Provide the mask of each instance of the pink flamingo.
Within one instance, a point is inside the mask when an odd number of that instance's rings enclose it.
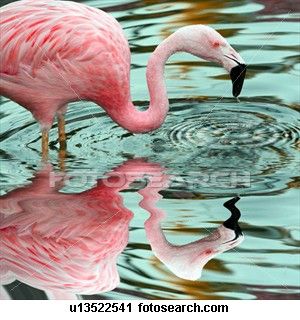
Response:
[[[60,299],[74,298],[76,294],[93,294],[113,290],[119,283],[119,276],[117,268],[117,259],[128,243],[129,224],[134,214],[124,207],[120,191],[126,189],[134,181],[147,175],[149,179],[148,185],[139,191],[143,198],[139,205],[151,214],[145,225],[146,234],[155,255],[172,271],[179,277],[194,280],[198,278],[205,263],[217,254],[236,246],[242,238],[231,229],[238,230],[237,222],[239,215],[228,220],[208,237],[182,246],[175,246],[166,241],[159,224],[165,214],[155,206],[160,197],[158,192],[168,186],[169,177],[161,166],[136,159],[128,161],[108,174],[108,179],[99,180],[94,188],[79,194],[65,194],[58,191],[67,181],[66,175],[54,176],[51,165],[46,166],[35,177],[30,185],[12,191],[0,199],[0,234],[1,238],[0,265],[1,285],[9,284],[17,279],[32,286],[46,291],[49,297]],[[7,298],[7,292],[2,290],[2,299]],[[56,183],[54,188],[49,182],[51,177]]]
[[[164,122],[169,106],[164,78],[164,66],[168,58],[173,54],[180,51],[190,53],[200,58],[220,64],[229,72],[233,83],[233,95],[238,96],[241,91],[246,71],[246,65],[241,57],[216,30],[204,25],[191,25],[179,29],[160,44],[151,55],[147,67],[147,79],[150,101],[147,111],[140,111],[132,103],[130,92],[130,50],[121,26],[113,17],[102,11],[82,4],[66,1],[24,0],[9,4],[1,8],[0,67],[0,94],[13,100],[30,111],[40,124],[42,132],[42,151],[47,154],[48,142],[48,132],[52,125],[54,117],[58,116],[59,141],[63,147],[65,143],[64,117],[69,102],[81,100],[89,100],[99,104],[114,121],[130,132],[139,133],[147,132],[157,129]]]

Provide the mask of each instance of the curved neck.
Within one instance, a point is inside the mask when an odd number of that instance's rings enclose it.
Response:
[[[110,114],[111,118],[121,126],[131,132],[139,133],[148,132],[156,129],[161,126],[164,121],[168,111],[169,105],[164,77],[164,71],[165,63],[172,54],[180,50],[179,45],[180,41],[175,41],[175,33],[163,41],[155,50],[150,57],[148,62],[146,75],[150,99],[150,104],[147,110],[141,111],[136,108],[130,100],[126,105],[121,107],[116,114]]]

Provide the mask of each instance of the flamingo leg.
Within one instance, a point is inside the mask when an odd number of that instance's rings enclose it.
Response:
[[[58,133],[59,139],[60,149],[65,150],[66,150],[66,141],[65,124],[65,119],[63,114],[59,114],[57,115],[58,123]]]
[[[59,156],[59,165],[61,170],[64,171],[65,169],[66,147],[67,148],[66,140],[65,125],[65,121],[64,114],[58,114],[57,117],[58,123],[58,127],[59,145],[60,143],[58,158]]]
[[[49,136],[49,131],[47,130],[42,130],[42,158],[45,162],[48,158],[48,152]]]

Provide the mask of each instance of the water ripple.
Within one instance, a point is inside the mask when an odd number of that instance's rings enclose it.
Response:
[[[281,122],[262,113],[247,112],[240,110],[221,110],[212,115],[208,112],[202,113],[201,118],[197,115],[183,119],[183,121],[173,126],[168,134],[170,139],[174,145],[181,147],[193,148],[198,147],[204,147],[208,145],[212,148],[231,145],[254,147],[261,147],[273,145],[279,146],[289,145],[294,146],[299,142],[300,134],[300,129],[296,124]]]

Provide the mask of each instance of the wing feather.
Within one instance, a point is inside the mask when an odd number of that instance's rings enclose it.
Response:
[[[23,66],[27,71],[30,66],[32,77],[46,62],[59,63],[58,59],[81,62],[89,61],[103,50],[114,50],[116,45],[120,45],[124,50],[128,45],[121,28],[115,19],[104,12],[81,4],[66,1],[62,2],[56,1],[40,1],[24,0],[1,8],[0,12],[2,21],[1,26],[0,49],[1,53],[0,68],[0,72],[9,75],[14,75],[22,71]],[[126,56],[126,49],[124,53]]]

